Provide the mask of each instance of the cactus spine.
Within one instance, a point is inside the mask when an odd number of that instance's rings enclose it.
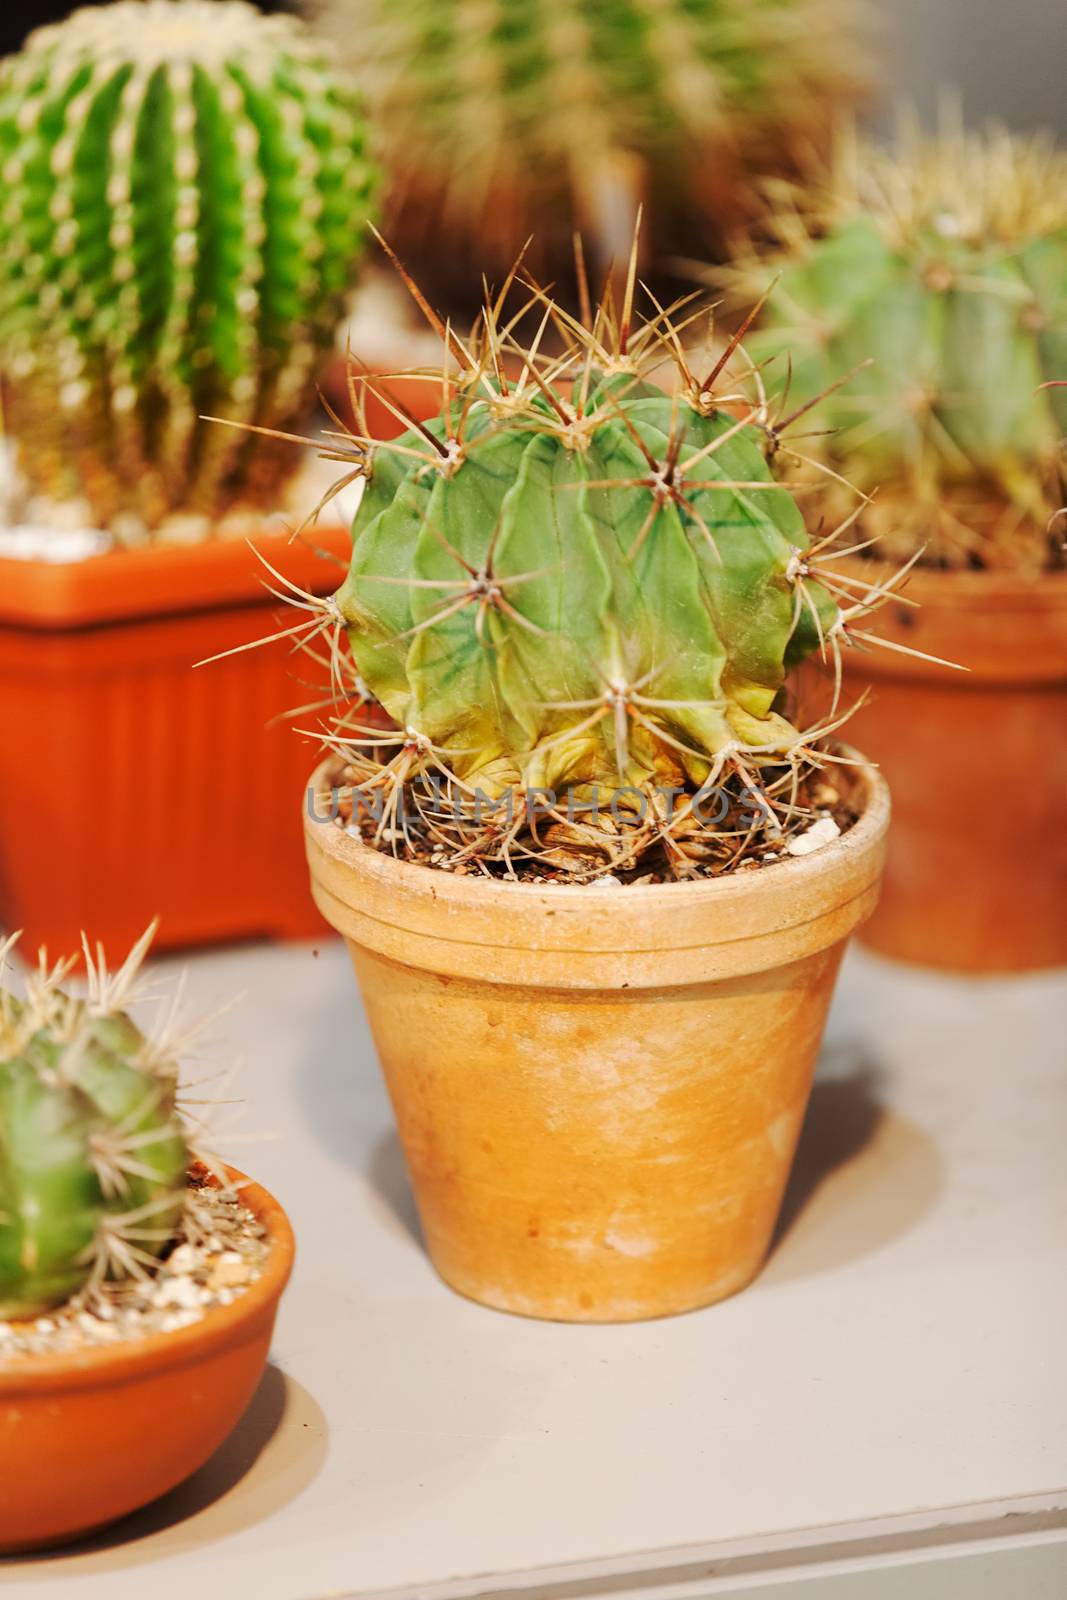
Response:
[[[650,253],[705,242],[748,205],[752,174],[779,169],[822,139],[835,107],[854,98],[862,72],[855,34],[855,8],[829,0],[544,0],[526,6],[502,0],[411,0],[403,7],[381,0],[319,0],[320,23],[347,47],[382,128],[384,158],[394,182],[388,236],[431,283],[471,253],[492,271],[503,272],[531,233],[534,259],[571,259],[572,230],[581,229],[604,267],[628,257],[637,203],[643,202]]]
[[[92,965],[88,1000],[71,999],[59,987],[63,969],[38,972],[23,1003],[0,991],[0,1320],[35,1316],[63,1302],[95,1280],[142,1272],[172,1236],[183,1211],[189,1153],[176,1106],[177,1067],[162,1043],[149,1041],[122,1010],[147,942],[147,935],[114,978]]]
[[[8,396],[8,424],[31,486],[56,498],[83,494],[102,524],[155,527],[173,509],[216,515],[230,503],[268,504],[290,454],[201,420],[204,414],[261,427],[290,427],[310,407],[318,362],[330,341],[359,248],[373,187],[364,120],[356,94],[328,68],[306,30],[292,18],[264,18],[243,0],[118,0],[34,33],[21,53],[0,65],[0,351]]]
[[[935,564],[1039,570],[1063,562],[1062,525],[1049,522],[1064,501],[1067,464],[1061,441],[1067,426],[1067,390],[1040,386],[1067,373],[1067,157],[1042,140],[1023,141],[993,130],[975,135],[946,124],[935,137],[904,129],[895,152],[844,142],[824,193],[782,195],[775,212],[779,247],[739,263],[730,276],[742,303],[775,278],[779,280],[748,347],[755,359],[789,355],[792,393],[799,402],[848,374],[865,357],[874,360],[826,401],[822,418],[835,431],[823,440],[824,460],[862,490],[879,492],[862,520],[892,554],[908,556],[925,546],[924,560]]]

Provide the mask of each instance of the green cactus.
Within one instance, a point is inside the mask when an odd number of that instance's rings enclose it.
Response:
[[[748,349],[756,360],[789,356],[794,403],[819,392],[873,358],[825,403],[821,416],[834,432],[823,439],[824,462],[876,497],[862,526],[880,535],[887,553],[906,556],[925,546],[924,560],[936,564],[1037,570],[1063,561],[1062,527],[1049,525],[1064,496],[1067,391],[1040,386],[1067,372],[1067,157],[1042,140],[1023,141],[994,130],[971,134],[946,124],[935,137],[903,130],[895,153],[844,141],[825,192],[779,194],[775,213],[779,247],[741,262],[729,276],[741,302],[778,280]]]
[[[313,400],[317,367],[331,340],[359,250],[374,186],[365,122],[356,93],[325,62],[321,48],[295,18],[261,16],[243,0],[118,0],[34,33],[21,53],[0,64],[0,340],[9,427],[30,485],[54,497],[85,496],[99,521],[119,531],[156,526],[173,509],[215,516],[232,503],[269,504],[293,455],[239,430],[206,424],[205,414],[246,426],[285,429],[301,419]]]
[[[855,97],[863,73],[855,26],[857,6],[828,0],[542,0],[532,5],[501,0],[318,0],[319,23],[348,52],[382,129],[384,160],[393,180],[388,237],[430,283],[438,283],[458,265],[465,285],[470,254],[494,272],[505,270],[530,234],[536,236],[529,260],[540,266],[570,265],[573,229],[580,229],[604,266],[627,259],[637,204],[643,202],[650,254],[706,243],[747,208],[753,174],[780,169],[823,140],[835,109]]]
[[[183,1211],[189,1153],[176,1106],[176,1067],[163,1050],[146,1038],[119,1007],[147,943],[144,939],[114,979],[94,968],[89,1000],[70,999],[57,985],[62,971],[38,973],[23,1004],[0,991],[0,1320],[32,1317],[60,1304],[94,1280],[128,1275],[150,1264],[173,1234]]]
[[[744,400],[729,373],[733,346],[702,380],[664,313],[635,318],[629,292],[616,318],[610,292],[589,327],[548,302],[540,330],[553,317],[569,348],[549,361],[538,355],[539,335],[520,353],[513,318],[500,301],[485,307],[481,345],[467,346],[438,324],[456,362],[450,403],[438,418],[370,451],[348,578],[327,603],[307,599],[309,633],[345,629],[354,673],[352,706],[342,708],[332,744],[363,791],[392,797],[385,821],[396,816],[396,792],[415,781],[444,779],[462,811],[472,854],[492,859],[501,839],[478,833],[480,800],[551,790],[633,822],[631,860],[663,841],[664,792],[684,797],[674,820],[684,824],[699,790],[741,780],[770,821],[783,792],[786,828],[803,814],[791,782],[820,763],[812,745],[824,728],[801,731],[789,720],[783,690],[789,671],[818,647],[837,653],[876,596],[846,595],[828,564],[832,530],[810,546],[803,516],[784,475],[795,455],[762,399]],[[666,347],[677,366],[673,394],[651,380]],[[367,696],[384,708],[398,731],[389,736],[367,711]]]

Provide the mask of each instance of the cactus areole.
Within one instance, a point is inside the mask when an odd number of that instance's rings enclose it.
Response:
[[[374,183],[361,104],[298,21],[260,15],[242,0],[118,0],[34,33],[21,53],[0,64],[0,340],[9,427],[30,486],[55,498],[84,497],[102,525],[154,527],[173,510],[215,515],[233,503],[269,505],[291,456],[241,430],[207,424],[204,415],[255,427],[290,427],[312,404],[318,363],[331,341],[360,247]]]
[[[25,1003],[0,992],[0,1320],[31,1317],[57,1306],[94,1281],[143,1271],[171,1239],[183,1211],[189,1154],[175,1103],[177,1069],[117,1006],[121,989],[138,965],[138,956],[112,979],[93,983],[88,1001],[71,999],[58,988],[54,975],[43,973],[31,982]]]
[[[786,481],[793,452],[765,401],[742,402],[723,357],[706,379],[696,373],[665,316],[635,319],[630,295],[616,319],[608,302],[586,326],[553,308],[570,348],[550,362],[530,343],[520,378],[505,379],[500,357],[515,337],[509,313],[488,305],[480,344],[467,346],[447,332],[456,365],[450,402],[440,417],[370,451],[348,580],[311,626],[345,626],[360,692],[369,691],[401,729],[381,771],[373,769],[368,748],[383,736],[361,727],[359,698],[338,717],[335,748],[347,755],[357,776],[380,790],[416,774],[445,779],[468,810],[473,796],[542,789],[643,814],[638,852],[657,835],[666,790],[684,797],[727,778],[745,778],[770,816],[782,793],[787,827],[791,778],[821,764],[813,745],[822,729],[800,731],[784,714],[783,689],[789,670],[815,649],[838,650],[856,607],[839,607],[833,569],[810,547],[803,516]],[[673,393],[648,380],[665,347],[675,352]]]

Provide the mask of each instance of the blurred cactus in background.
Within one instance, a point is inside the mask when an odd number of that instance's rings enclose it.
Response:
[[[643,203],[648,254],[653,261],[680,247],[703,248],[747,212],[753,175],[788,168],[823,143],[836,108],[854,99],[863,77],[854,6],[842,0],[548,0],[525,4],[498,0],[306,0],[322,27],[350,60],[379,122],[392,187],[386,232],[429,284],[470,280],[467,264],[472,255],[493,274],[505,270],[529,235],[535,235],[530,261],[538,269],[570,266],[573,230],[581,230],[600,268],[627,260],[638,205]]]
[[[147,934],[113,977],[90,960],[89,996],[85,1001],[68,997],[59,987],[65,968],[41,969],[30,981],[24,1003],[0,989],[0,1320],[30,1317],[58,1305],[92,1282],[135,1274],[151,1266],[173,1234],[184,1209],[189,1152],[176,1105],[177,1065],[165,1039],[147,1039],[123,1011],[151,934]]]
[[[874,358],[827,399],[820,412],[832,431],[815,444],[827,465],[876,498],[863,514],[862,527],[880,536],[885,552],[906,558],[924,546],[927,563],[1035,571],[1063,563],[1063,524],[1053,516],[1067,497],[1067,389],[1042,386],[1067,373],[1067,156],[1043,139],[1023,140],[995,130],[972,134],[947,121],[934,137],[905,128],[893,153],[851,140],[841,140],[833,173],[816,188],[770,187],[772,247],[738,262],[725,276],[741,305],[775,282],[758,330],[747,339],[753,360],[789,362],[792,403],[801,403]]]
[[[263,17],[242,0],[118,0],[33,34],[22,53],[0,64],[0,347],[8,424],[30,487],[54,498],[85,496],[97,521],[118,531],[156,526],[174,509],[216,516],[230,504],[268,505],[295,457],[248,433],[203,422],[205,414],[252,427],[289,428],[306,413],[360,252],[375,183],[357,94],[326,64],[320,44],[292,17]]]

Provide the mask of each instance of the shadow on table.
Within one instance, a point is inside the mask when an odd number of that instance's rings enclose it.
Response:
[[[918,1125],[899,1115],[884,1099],[879,1068],[861,1052],[844,1044],[824,1054],[813,1090],[763,1282],[777,1282],[814,1275],[868,1255],[910,1230],[932,1209],[944,1184],[944,1161],[936,1144]]]
[[[374,1149],[367,1170],[370,1183],[397,1223],[422,1249],[423,1240],[416,1206],[402,1150],[396,1132],[389,1132],[380,1139]]]
[[[188,1480],[149,1505],[85,1539],[61,1548],[0,1561],[0,1586],[21,1570],[43,1563],[70,1565],[72,1577],[80,1565],[95,1574],[159,1561],[193,1544],[206,1544],[237,1533],[277,1513],[316,1477],[327,1455],[328,1429],[325,1417],[308,1391],[270,1364],[239,1426],[205,1465]]]
[[[392,1228],[423,1248],[417,1213],[369,1027],[350,972],[341,973],[336,1004],[311,1019],[305,1048],[294,1076],[305,1124],[320,1146],[347,1167],[356,1169],[366,1178]],[[377,1123],[384,1129],[368,1157],[365,1153],[367,1129]],[[343,1057],[339,1059],[338,1042],[339,1031],[344,1041]]]

